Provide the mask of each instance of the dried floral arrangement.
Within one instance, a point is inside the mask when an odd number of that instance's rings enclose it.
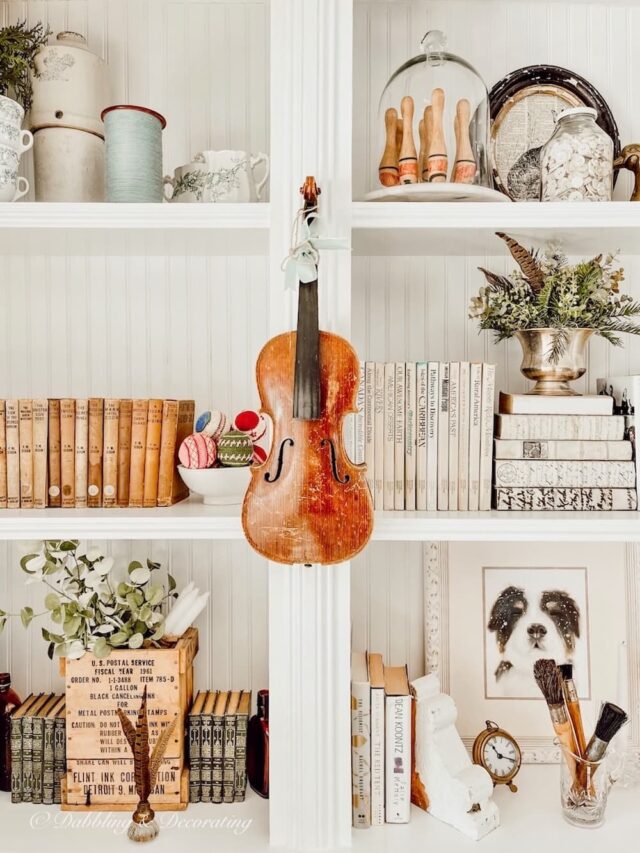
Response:
[[[23,625],[27,628],[34,618],[48,616],[53,623],[60,626],[58,630],[42,629],[43,638],[49,643],[47,655],[78,659],[88,650],[98,658],[107,657],[113,649],[122,648],[136,649],[150,643],[156,645],[165,634],[165,618],[162,609],[165,602],[178,597],[175,580],[168,575],[168,589],[153,579],[161,565],[148,559],[145,566],[138,561],[129,562],[126,580],[118,581],[113,577],[114,559],[95,548],[84,549],[78,540],[46,540],[37,551],[26,555],[20,561],[21,568],[29,577],[28,583],[40,583],[50,589],[44,600],[44,612],[36,614],[31,607],[23,607],[20,614]]]
[[[27,112],[31,106],[32,98],[32,89],[30,77],[30,71],[34,69],[34,57],[42,45],[46,44],[51,31],[40,22],[29,29],[24,21],[0,29],[0,95],[14,97]]]
[[[567,342],[566,330],[579,328],[590,329],[616,346],[621,345],[620,333],[640,334],[640,328],[632,319],[640,315],[640,304],[627,295],[619,293],[619,286],[624,277],[624,270],[617,264],[614,255],[601,256],[572,265],[558,247],[551,247],[545,252],[528,251],[512,238],[499,231],[496,235],[504,240],[519,267],[509,278],[479,267],[488,282],[470,302],[469,317],[479,320],[481,330],[494,330],[496,342],[511,338],[517,331],[529,329],[557,329],[551,360],[556,362],[564,352]]]

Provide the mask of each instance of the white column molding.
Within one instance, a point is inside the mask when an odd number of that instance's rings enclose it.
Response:
[[[272,846],[303,851],[333,849],[351,844],[350,701],[350,566],[289,566],[269,565],[270,768],[270,837]],[[281,263],[290,246],[292,222],[301,202],[299,189],[306,175],[313,175],[321,189],[320,210],[326,235],[350,239],[351,182],[352,4],[349,0],[271,0],[271,200],[269,330],[271,335],[296,328],[297,294],[285,293]],[[320,266],[320,327],[348,336],[350,332],[350,254],[346,251],[323,251]]]

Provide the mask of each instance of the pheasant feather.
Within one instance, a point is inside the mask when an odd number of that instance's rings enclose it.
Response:
[[[538,293],[542,288],[544,284],[544,274],[534,254],[523,247],[514,239],[508,235],[502,232],[496,232],[496,235],[504,241],[508,247],[512,256],[519,266],[530,285],[534,293]]]

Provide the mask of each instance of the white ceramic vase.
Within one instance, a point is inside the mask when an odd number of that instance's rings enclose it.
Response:
[[[34,136],[35,200],[46,202],[102,202],[105,198],[105,144],[103,139],[94,134],[70,128],[51,127],[38,130]]]
[[[71,32],[63,32],[58,34],[54,43],[42,47],[35,57],[35,71],[32,75],[33,101],[30,113],[31,129],[36,130],[49,127],[60,127],[73,128],[104,136],[103,124],[100,115],[102,110],[108,103],[106,67],[102,59],[89,51],[84,36]]]

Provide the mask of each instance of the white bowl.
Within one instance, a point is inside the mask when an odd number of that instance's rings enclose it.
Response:
[[[181,477],[191,492],[202,496],[204,504],[221,506],[241,504],[250,481],[250,466],[201,469],[188,468],[178,465],[178,469]]]

